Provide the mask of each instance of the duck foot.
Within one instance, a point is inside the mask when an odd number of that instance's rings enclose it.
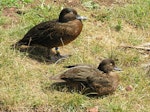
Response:
[[[67,58],[73,56],[71,55],[61,55],[58,51],[55,55],[55,57],[59,58],[57,59],[63,58]]]
[[[57,63],[61,62],[61,61],[66,59],[71,56],[73,55],[62,55],[58,52],[54,55],[48,55],[46,56],[46,60],[47,60]]]
[[[46,56],[47,61],[48,60],[52,60],[52,57],[50,56]]]
[[[56,54],[55,57],[56,62],[54,63],[58,63],[61,62],[61,61],[66,59],[72,56],[70,55],[62,55],[58,54],[60,55]]]

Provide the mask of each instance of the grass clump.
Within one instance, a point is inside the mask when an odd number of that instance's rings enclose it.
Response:
[[[107,6],[101,6],[98,2],[94,5],[88,0],[82,1],[82,7],[75,7],[79,13],[89,18],[87,21],[83,22],[84,26],[81,35],[74,41],[66,46],[60,48],[61,54],[72,54],[74,55],[58,64],[54,63],[51,64],[44,61],[40,61],[33,57],[27,52],[22,52],[10,48],[10,46],[22,38],[29,29],[35,25],[41,22],[57,18],[62,7],[62,5],[45,0],[44,3],[33,3],[28,0],[22,0],[23,2],[18,8],[23,10],[26,14],[19,15],[13,11],[11,16],[7,16],[4,14],[5,6],[17,6],[17,0],[7,1],[2,0],[0,16],[0,46],[1,50],[0,55],[0,111],[15,111],[17,112],[34,111],[71,112],[85,112],[89,107],[92,108],[98,105],[99,111],[106,112],[106,111],[113,112],[129,112],[133,111],[142,112],[148,112],[150,109],[149,102],[150,104],[150,87],[149,74],[140,66],[144,63],[148,62],[149,58],[146,54],[146,52],[142,52],[135,49],[125,49],[119,46],[123,45],[121,44],[135,46],[150,41],[149,36],[149,0],[142,1],[140,0],[132,0],[132,2],[126,2],[121,6],[118,4]],[[105,97],[91,98],[74,92],[58,91],[50,86],[54,83],[49,78],[49,77],[57,74],[66,69],[62,66],[83,63],[92,64],[97,66],[102,59],[109,57],[115,59],[118,67],[122,68],[123,71],[119,73],[120,77],[120,83],[118,89],[114,94]],[[83,5],[86,1],[90,3],[89,8]],[[126,87],[132,86],[132,91],[126,91]],[[27,9],[24,5],[28,5]],[[29,2],[32,4],[25,4]]]
[[[133,4],[125,5],[125,6],[121,8],[119,7],[114,10],[118,13],[114,13],[117,14],[113,16],[117,16],[117,18],[121,18],[123,19],[130,24],[136,27],[143,28],[143,27],[146,28],[150,26],[149,12],[148,10],[150,9],[150,5],[148,0],[146,1],[137,1],[137,2]]]
[[[0,9],[2,9],[4,7],[20,7],[20,6],[25,4],[32,3],[34,1],[32,0],[6,0],[8,1],[4,0],[1,0],[0,5]]]
[[[115,7],[112,7],[110,10],[110,7],[103,7],[99,10],[96,11],[96,17],[95,15],[96,20],[103,22],[117,21],[118,24],[116,25],[115,29],[118,31],[120,31],[122,27],[121,26],[121,21],[119,20],[123,20],[131,25],[135,26],[133,27],[142,28],[148,28],[150,25],[149,12],[150,6],[149,0],[145,0],[147,1],[140,1],[134,2],[130,4],[128,4],[128,3],[121,7],[119,5]]]
[[[92,1],[83,1],[85,2],[81,1],[83,2],[82,5],[87,8],[92,9],[96,9],[100,7],[99,4],[96,3]]]

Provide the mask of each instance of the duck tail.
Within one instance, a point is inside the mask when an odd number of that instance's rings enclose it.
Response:
[[[80,67],[94,67],[94,66],[86,64],[77,64],[73,65],[64,66],[62,67],[67,68]]]
[[[72,68],[77,66],[79,65],[70,65],[66,66],[63,66],[63,68]]]
[[[55,81],[56,82],[66,82],[60,78],[60,75],[54,75],[56,76],[52,76],[48,79]]]
[[[16,42],[16,43],[11,45],[11,48],[17,48],[22,45],[20,42]]]
[[[27,45],[25,41],[24,43],[22,40],[20,40],[14,44],[11,45],[11,48],[20,48],[20,46],[25,45]]]

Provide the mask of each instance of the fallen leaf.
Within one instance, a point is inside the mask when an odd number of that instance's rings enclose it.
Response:
[[[128,91],[132,91],[133,89],[132,85],[127,85],[129,86],[126,86],[125,90]]]
[[[98,112],[98,106],[94,106],[96,107],[88,108],[86,112]]]

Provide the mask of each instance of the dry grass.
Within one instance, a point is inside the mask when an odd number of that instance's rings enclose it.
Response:
[[[69,4],[60,5],[59,3],[55,3],[55,6],[51,3],[43,5],[40,1],[35,4],[22,4],[16,6],[26,14],[22,15],[17,15],[14,11],[10,17],[8,13],[4,13],[5,4],[1,6],[0,19],[0,69],[0,111],[24,112],[29,111],[35,111],[72,112],[85,112],[87,108],[98,106],[100,112],[150,112],[150,78],[145,69],[141,68],[141,64],[149,62],[149,53],[132,49],[125,49],[118,46],[123,45],[138,45],[150,41],[150,36],[149,32],[150,28],[150,23],[149,0],[142,1],[138,0],[122,0],[114,2],[114,4],[110,3],[106,5],[101,5],[101,2],[97,0],[94,4],[89,2],[86,8],[86,4],[87,0],[83,0],[79,7],[74,7],[79,13],[81,15],[87,16],[89,19],[83,22],[84,26],[82,33],[77,39],[68,45],[60,48],[61,54],[72,54],[73,56],[57,64],[45,62],[41,55],[38,59],[33,57],[27,52],[22,52],[10,48],[10,45],[15,43],[15,42],[23,37],[23,36],[31,27],[40,22],[56,18],[62,7]],[[75,92],[71,93],[65,92],[61,92],[51,88],[50,87],[53,82],[49,78],[50,76],[55,75],[64,70],[63,66],[71,64],[84,63],[92,64],[97,66],[100,60],[110,57],[118,60],[116,64],[124,70],[120,74],[120,85],[115,93],[106,97],[90,98]],[[126,89],[129,85],[133,87],[133,91],[126,91]],[[27,9],[23,5],[27,5]],[[42,50],[40,53],[44,53]],[[13,6],[17,4],[14,3]]]

